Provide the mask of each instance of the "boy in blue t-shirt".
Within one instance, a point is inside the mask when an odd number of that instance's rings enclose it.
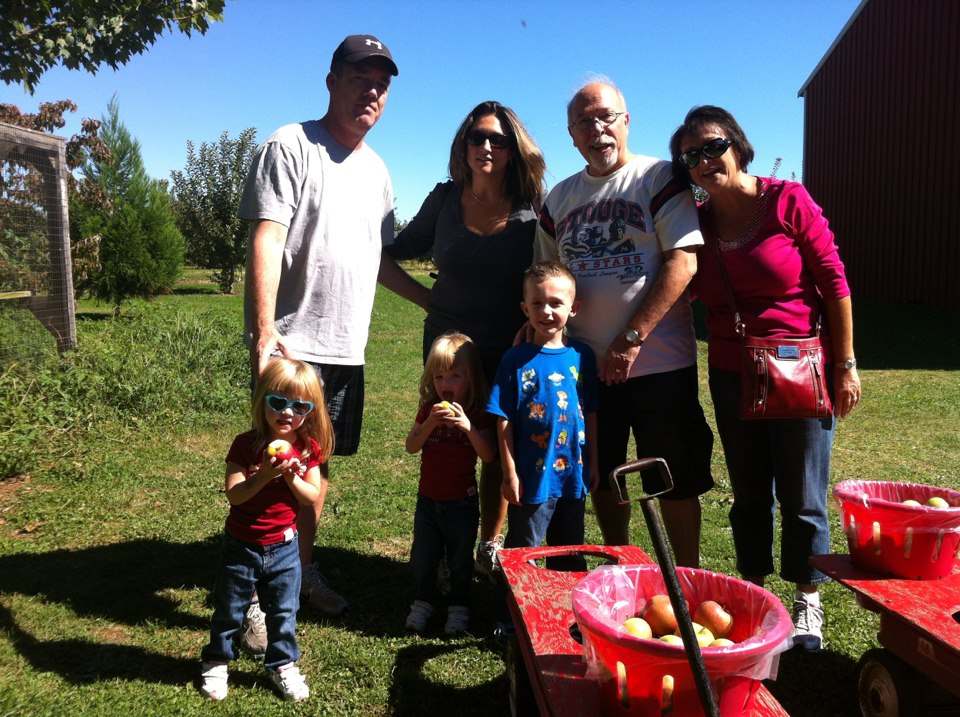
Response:
[[[564,336],[564,326],[578,308],[575,279],[566,267],[556,262],[543,262],[530,267],[524,276],[522,309],[533,331],[533,340],[509,349],[500,363],[486,410],[498,417],[497,428],[503,473],[502,493],[508,502],[508,529],[504,548],[539,546],[546,540],[547,545],[580,545],[584,539],[584,507],[586,494],[596,486],[599,479],[596,445],[597,372],[594,355],[589,347]],[[586,570],[583,556],[549,560],[549,567],[556,569]]]

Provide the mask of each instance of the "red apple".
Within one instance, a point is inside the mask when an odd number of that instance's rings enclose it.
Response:
[[[675,632],[677,625],[675,614],[668,595],[659,594],[651,597],[645,610],[642,616],[649,624],[652,630],[654,635],[659,636]]]
[[[732,629],[733,619],[732,615],[724,609],[722,605],[712,600],[708,600],[701,603],[697,609],[694,616],[694,621],[706,627],[712,632],[714,636],[719,638],[726,637]]]
[[[268,456],[277,458],[279,461],[283,461],[293,457],[292,445],[287,441],[282,439],[278,439],[271,442],[267,447],[267,452]]]

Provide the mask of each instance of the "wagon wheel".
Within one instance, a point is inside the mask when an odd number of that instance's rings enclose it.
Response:
[[[920,714],[924,696],[918,686],[915,673],[907,664],[886,650],[882,649],[872,649],[863,655],[859,663],[858,695],[861,712],[864,717],[914,717]]]

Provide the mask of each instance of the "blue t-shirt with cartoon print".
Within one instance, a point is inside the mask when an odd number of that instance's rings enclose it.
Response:
[[[521,503],[538,504],[555,497],[581,498],[589,491],[589,461],[583,461],[586,427],[584,415],[597,411],[597,371],[593,351],[585,344],[571,340],[566,347],[548,348],[529,343],[510,348],[501,360],[487,406],[487,411],[510,421],[513,432],[514,457],[521,486]]]

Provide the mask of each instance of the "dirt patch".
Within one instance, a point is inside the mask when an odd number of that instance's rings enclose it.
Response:
[[[371,546],[372,550],[375,554],[395,559],[401,561],[405,561],[409,558],[411,542],[409,538],[403,538],[395,537],[382,540],[373,541]]]
[[[103,643],[124,645],[130,643],[129,631],[123,627],[113,625],[99,628],[94,631],[94,636],[97,641]]]
[[[31,477],[26,474],[19,474],[0,480],[0,513],[6,512],[16,500],[16,494],[30,483]]]

